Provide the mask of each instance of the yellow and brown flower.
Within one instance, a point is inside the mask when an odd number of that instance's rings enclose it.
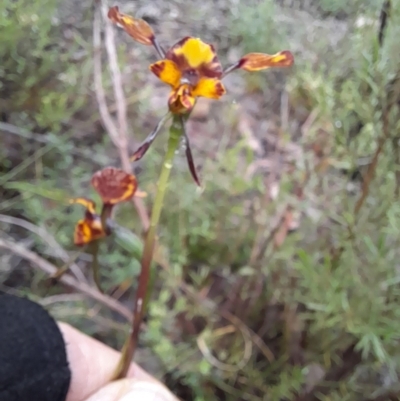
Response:
[[[74,243],[78,246],[82,246],[96,240],[104,237],[109,234],[109,230],[101,223],[111,216],[112,207],[117,204],[130,199],[134,196],[137,190],[137,181],[135,176],[127,173],[122,170],[112,167],[107,167],[95,173],[92,177],[91,183],[94,188],[99,194],[103,203],[100,216],[96,211],[96,205],[92,200],[85,198],[75,198],[69,202],[79,204],[86,208],[84,219],[79,220],[75,228],[74,237]]]
[[[94,202],[86,198],[76,198],[70,200],[70,203],[74,203],[83,205],[86,209],[84,219],[79,220],[75,227],[74,236],[74,244],[78,246],[82,246],[87,244],[95,240],[102,238],[106,236],[106,231],[103,229],[100,216],[96,212],[96,206]]]
[[[180,40],[165,53],[156,40],[154,33],[150,26],[144,21],[119,12],[118,6],[113,6],[108,13],[110,20],[119,25],[135,40],[146,45],[153,45],[162,59],[151,65],[150,70],[162,81],[172,87],[168,101],[169,110],[175,114],[186,114],[191,111],[197,97],[204,97],[214,99],[218,99],[224,95],[226,91],[221,81],[222,77],[236,69],[242,69],[248,71],[257,71],[273,67],[287,67],[292,65],[294,61],[292,53],[286,50],[272,55],[261,53],[248,53],[237,62],[223,70],[213,46],[204,42],[200,38],[186,37]]]
[[[204,97],[212,99],[220,99],[226,92],[224,86],[221,81],[223,77],[235,70],[240,69],[247,71],[258,71],[273,67],[290,67],[294,62],[294,58],[291,52],[286,50],[272,55],[261,53],[249,53],[227,68],[223,69],[213,46],[196,37],[186,37],[180,40],[166,52],[158,43],[152,30],[145,21],[135,19],[119,12],[118,7],[111,7],[108,15],[111,20],[123,27],[126,32],[138,42],[148,45],[153,45],[162,59],[150,65],[150,70],[162,81],[172,87],[168,100],[168,106],[171,113],[181,119],[182,129],[184,131],[185,116],[189,114],[195,104],[197,97]],[[143,157],[155,139],[166,120],[165,116],[131,157],[131,161],[137,161]],[[185,132],[183,136],[186,146],[186,155],[190,171],[195,181],[199,183],[190,147],[189,140]]]
[[[194,107],[196,97],[205,97],[213,99],[218,99],[225,94],[225,89],[220,79],[222,76],[223,71],[213,46],[202,41],[198,38],[190,37],[185,37],[169,49],[166,54],[164,59],[155,63],[150,66],[150,70],[162,81],[170,85],[172,89],[169,97],[168,104],[172,113],[177,114],[186,114]]]

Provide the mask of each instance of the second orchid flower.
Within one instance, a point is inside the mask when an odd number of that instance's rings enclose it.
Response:
[[[137,189],[137,181],[135,176],[113,167],[107,167],[95,173],[92,177],[91,183],[102,199],[102,207],[100,215],[96,211],[96,205],[93,200],[86,198],[75,198],[70,200],[70,203],[82,204],[86,209],[84,219],[79,220],[75,228],[74,239],[75,245],[82,246],[96,240],[104,237],[110,233],[107,227],[107,219],[111,217],[112,210],[115,205],[128,200],[134,196]]]

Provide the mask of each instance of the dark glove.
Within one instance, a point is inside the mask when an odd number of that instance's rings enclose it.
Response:
[[[70,384],[71,374],[67,360],[64,340],[54,319],[39,305],[27,299],[5,294],[0,294],[0,401],[65,401]]]

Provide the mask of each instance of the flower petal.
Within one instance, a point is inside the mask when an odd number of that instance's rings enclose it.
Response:
[[[214,99],[218,99],[226,93],[226,91],[221,81],[215,78],[201,78],[197,84],[193,89],[192,94],[196,97],[204,97]]]
[[[141,19],[136,19],[128,15],[119,12],[118,6],[114,6],[108,10],[108,18],[113,22],[122,26],[125,31],[135,40],[140,43],[146,45],[153,45],[155,37],[152,29],[148,23]]]
[[[185,121],[183,117],[181,117],[181,121],[184,133],[183,139],[185,146],[186,150],[185,151],[188,164],[189,170],[194,180],[199,187],[201,186],[198,176],[196,168],[192,154],[189,139],[186,132],[185,125]]]
[[[89,213],[91,215],[95,216],[96,214],[96,204],[92,200],[85,198],[73,198],[75,199],[70,199],[69,203],[72,204],[79,204],[85,207]]]
[[[192,94],[191,87],[187,84],[183,84],[177,89],[172,91],[170,95],[168,100],[168,104],[170,111],[174,114],[185,114],[189,112],[193,107],[195,103],[195,98]]]
[[[79,220],[75,228],[74,237],[74,244],[78,246],[82,246],[87,244],[97,239],[103,238],[106,235],[101,226],[101,222],[98,216],[94,220],[82,219],[84,220]]]
[[[173,88],[177,88],[179,86],[181,77],[182,75],[175,62],[165,59],[167,60],[161,60],[157,62],[150,65],[150,70],[162,81],[167,84],[171,85]]]
[[[151,145],[157,136],[163,126],[167,120],[170,116],[169,112],[161,119],[155,128],[146,138],[139,147],[130,158],[130,161],[135,161],[139,160],[144,156]],[[139,196],[137,193],[134,195]]]
[[[287,67],[293,65],[294,61],[293,54],[289,51],[281,51],[281,52],[271,55],[260,53],[250,53],[244,56],[239,62],[237,68],[243,69],[247,71],[257,71],[265,69],[272,67]]]
[[[91,183],[102,199],[103,203],[109,205],[114,205],[132,198],[137,188],[137,181],[135,176],[124,171],[113,167],[107,167],[95,173],[92,177]]]
[[[197,71],[200,76],[220,78],[222,74],[222,68],[213,46],[202,41],[201,39],[192,37],[185,37],[170,48],[166,54],[166,58],[174,61],[182,73],[188,72],[193,74],[193,70]]]
[[[186,37],[175,45],[173,51],[176,56],[183,55],[185,58],[189,66],[193,68],[197,68],[202,64],[206,64],[211,63],[215,56],[215,52],[212,46],[203,42],[201,39],[197,38],[190,37]]]

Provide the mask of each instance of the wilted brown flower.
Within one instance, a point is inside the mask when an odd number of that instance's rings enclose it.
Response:
[[[114,205],[130,199],[134,196],[137,189],[137,181],[135,176],[124,171],[113,167],[107,167],[95,173],[92,177],[91,183],[94,188],[99,194],[102,200],[103,205],[101,215],[97,214],[95,202],[86,198],[79,198],[71,199],[69,203],[75,203],[83,205],[86,209],[84,219],[79,220],[75,228],[74,239],[75,245],[80,246],[85,245],[95,240],[105,237],[109,233],[106,227],[103,227],[102,220],[102,215],[106,212],[108,217]]]
[[[106,233],[102,226],[101,219],[99,215],[95,213],[96,207],[95,203],[91,200],[84,198],[76,198],[70,200],[70,203],[75,203],[80,204],[86,207],[85,215],[84,219],[79,220],[75,227],[74,236],[74,244],[78,246],[82,246],[87,244],[93,241],[101,238],[106,236]]]
[[[133,197],[137,188],[137,181],[135,176],[124,171],[113,167],[107,167],[97,172],[92,176],[91,183],[94,188],[99,194],[104,204],[114,205],[127,200]]]

